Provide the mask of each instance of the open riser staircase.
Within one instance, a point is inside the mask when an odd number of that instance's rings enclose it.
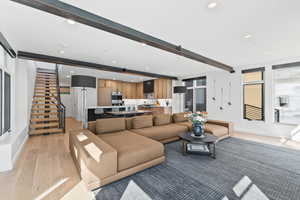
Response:
[[[65,108],[60,100],[59,86],[58,77],[58,69],[54,70],[44,69],[38,68],[35,83],[35,87],[32,105],[31,114],[30,128],[29,135],[45,135],[53,133],[64,133],[65,121]]]

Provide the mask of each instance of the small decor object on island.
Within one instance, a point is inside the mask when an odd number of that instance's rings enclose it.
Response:
[[[201,138],[205,137],[204,132],[204,125],[207,120],[206,118],[207,114],[206,112],[198,112],[194,113],[190,113],[185,115],[185,117],[186,117],[192,122],[193,126],[193,132],[192,136],[199,138]]]

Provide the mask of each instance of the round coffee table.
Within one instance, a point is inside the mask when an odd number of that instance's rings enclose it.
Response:
[[[216,157],[216,151],[215,147],[218,139],[217,137],[211,134],[207,133],[205,133],[205,137],[203,138],[196,138],[191,136],[192,132],[188,132],[180,135],[179,136],[182,140],[182,151],[183,155],[186,155],[188,153],[197,153],[210,156],[215,159]],[[202,150],[188,150],[188,145],[192,145],[191,146],[194,144],[197,148],[197,146],[204,149]]]

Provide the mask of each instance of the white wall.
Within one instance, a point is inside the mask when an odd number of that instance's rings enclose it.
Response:
[[[225,120],[234,122],[235,129],[239,131],[246,132],[254,133],[260,135],[273,136],[280,137],[284,137],[291,138],[291,131],[296,128],[296,126],[290,125],[278,124],[274,123],[274,110],[273,105],[274,99],[273,76],[272,65],[277,64],[292,62],[297,60],[290,60],[283,60],[270,63],[266,64],[260,64],[249,66],[244,66],[239,69],[235,73],[231,74],[224,71],[216,72],[209,72],[201,75],[207,75],[207,108],[208,114],[210,119],[214,119]],[[247,69],[256,68],[258,67],[265,67],[265,121],[250,121],[243,119],[243,101],[242,80],[241,69]],[[228,105],[229,97],[229,82],[231,82],[232,89],[231,93],[232,95],[231,99],[232,105],[230,106]],[[216,79],[216,102],[211,99],[214,95],[214,90],[213,83]],[[221,101],[221,88],[223,88],[224,95],[223,96],[223,104]],[[222,104],[223,110],[219,109]],[[183,109],[183,104],[181,106]]]
[[[20,152],[28,136],[28,128],[30,117],[30,112],[33,93],[34,89],[35,71],[36,71],[34,63],[30,61],[26,61],[14,59],[11,59],[0,47],[0,66],[2,70],[8,72],[11,76],[11,132],[7,133],[0,137],[0,171],[4,171],[12,169],[14,164],[17,159]]]

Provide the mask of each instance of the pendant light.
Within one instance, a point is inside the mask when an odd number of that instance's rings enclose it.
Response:
[[[212,100],[216,101],[216,81],[214,78],[213,83],[213,90],[214,96],[213,94]]]
[[[221,101],[220,110],[223,110],[223,88],[221,88],[221,99],[220,97]]]
[[[228,99],[228,105],[231,106],[232,105],[231,98],[231,82],[229,82],[229,87],[228,96],[229,94]]]

